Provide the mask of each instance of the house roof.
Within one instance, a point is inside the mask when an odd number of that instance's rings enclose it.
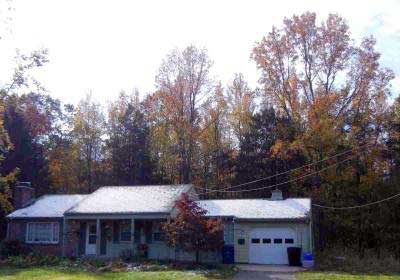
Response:
[[[163,185],[141,186],[108,186],[100,188],[66,212],[67,215],[86,214],[130,214],[139,213],[143,214],[162,213],[170,213],[174,205],[175,201],[179,198],[182,193],[189,191],[192,186],[188,184],[186,185]]]
[[[6,217],[11,218],[59,218],[63,217],[64,213],[83,199],[89,195],[67,195],[45,195],[38,198],[32,201],[29,205],[25,207],[12,212]]]
[[[215,200],[203,200],[197,201],[198,205],[207,211],[207,216],[214,217],[234,217],[238,219],[258,219],[279,220],[304,219],[308,217],[311,205],[311,200],[308,198],[289,198],[291,199],[279,200],[257,199],[237,199]]]

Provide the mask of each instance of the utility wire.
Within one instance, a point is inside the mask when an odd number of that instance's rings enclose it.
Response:
[[[204,190],[204,192],[199,194],[203,194],[217,192],[221,192],[243,186],[255,183],[273,178],[282,175],[289,173],[317,164],[328,160],[348,153],[353,151],[355,149],[350,149],[340,153],[330,156],[318,161],[311,163],[292,169],[266,177],[258,179],[244,183],[233,186],[228,187],[221,189],[215,189],[209,190],[202,188],[196,188],[199,189]],[[367,143],[362,145],[358,146],[358,148],[361,148],[372,144]]]
[[[377,201],[361,205],[351,206],[343,207],[339,207],[327,206],[316,204],[312,204],[313,206],[318,207],[323,209],[338,210],[348,210],[362,208],[378,204],[392,199],[396,198],[400,196],[400,193],[396,194],[387,198]]]
[[[350,157],[338,162],[334,164],[328,166],[317,171],[298,177],[295,178],[288,181],[283,182],[268,186],[258,188],[241,190],[228,190],[224,189],[218,190],[212,190],[216,192],[230,193],[247,192],[252,191],[261,190],[273,188],[278,186],[287,184],[316,174],[329,169],[347,161],[351,159],[351,157]],[[198,195],[201,195],[209,193],[208,191],[202,193],[198,193]]]

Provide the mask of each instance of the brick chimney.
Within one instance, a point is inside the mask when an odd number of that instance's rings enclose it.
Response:
[[[276,190],[272,190],[271,193],[271,200],[283,200],[283,198],[282,191],[278,189],[274,189]]]
[[[15,186],[14,195],[14,205],[15,209],[19,209],[24,207],[30,200],[34,198],[34,188],[31,187],[31,183],[29,182],[18,182],[16,188]]]

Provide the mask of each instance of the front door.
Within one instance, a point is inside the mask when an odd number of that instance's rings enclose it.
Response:
[[[86,240],[86,245],[85,254],[88,255],[92,255],[96,254],[96,244],[97,232],[97,228],[96,223],[87,223]]]

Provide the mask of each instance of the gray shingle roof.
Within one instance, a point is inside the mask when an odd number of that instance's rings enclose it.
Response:
[[[34,200],[31,204],[24,208],[19,209],[11,213],[6,217],[11,218],[59,218],[63,217],[65,211],[66,211],[75,205],[83,199],[89,195],[44,195]]]
[[[151,186],[113,186],[101,187],[79,203],[66,212],[67,215],[80,214],[113,214],[146,213],[169,213],[173,207],[176,200],[179,199],[182,193],[189,191],[192,185],[155,185]]]
[[[215,200],[203,200],[197,201],[198,205],[207,211],[207,216],[214,217],[220,216],[223,217],[235,217],[239,219],[269,219],[273,220],[296,219],[303,219],[308,217],[311,205],[311,200],[308,198],[290,198],[292,199],[279,200],[257,199],[237,199]]]

